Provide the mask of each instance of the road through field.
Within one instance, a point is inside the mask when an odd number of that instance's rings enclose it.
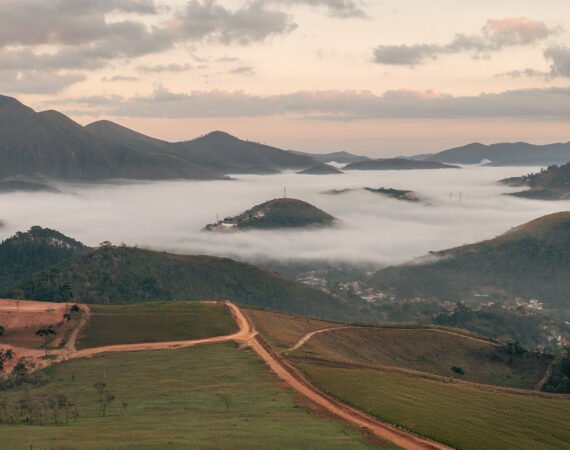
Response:
[[[340,326],[321,329],[310,332],[302,337],[292,346],[285,351],[285,353],[290,353],[301,348],[303,346],[313,337],[318,334],[349,329],[371,329],[371,327],[357,326],[352,326]],[[431,328],[427,327],[421,328],[404,328],[402,327],[398,329],[403,329],[413,331],[427,331],[441,333],[459,337],[472,341],[498,347],[501,345],[488,340],[487,340],[447,330],[443,330],[436,328]],[[387,327],[384,329],[390,330],[394,328]]]
[[[90,312],[86,305],[81,305],[82,319],[64,349],[52,353],[58,357],[51,361],[46,360],[42,366],[69,359],[88,358],[102,353],[177,349],[201,345],[229,342],[250,346],[278,377],[293,389],[330,414],[359,427],[364,429],[382,439],[390,442],[404,449],[415,450],[448,450],[448,447],[421,437],[387,424],[356,409],[342,403],[321,392],[311,384],[301,372],[293,366],[284,358],[276,354],[258,333],[254,326],[237,305],[227,301],[225,303],[229,309],[239,329],[235,334],[195,340],[113,345],[86,349],[76,351],[75,342],[81,328],[87,324]]]

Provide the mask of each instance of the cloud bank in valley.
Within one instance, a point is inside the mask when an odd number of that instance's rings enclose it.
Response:
[[[501,195],[516,190],[494,183],[499,179],[524,173],[533,169],[523,168],[490,168],[472,167],[459,170],[392,172],[353,172],[339,175],[315,176],[288,174],[269,176],[240,176],[238,181],[186,181],[93,186],[64,186],[66,194],[20,194],[0,195],[1,220],[7,225],[0,232],[2,238],[35,225],[55,228],[90,245],[96,245],[105,240],[183,253],[220,255],[252,260],[267,258],[310,260],[314,259],[371,262],[379,265],[403,262],[435,250],[494,237],[510,228],[545,214],[570,208],[570,202],[545,202],[524,200]],[[218,213],[221,217],[232,216],[266,200],[281,196],[286,185],[290,196],[308,201],[339,218],[343,223],[337,228],[314,231],[257,231],[222,234],[201,232],[202,227],[214,221]],[[417,191],[430,205],[400,202],[372,193],[359,190],[342,195],[322,195],[328,189],[357,188],[382,186]]]

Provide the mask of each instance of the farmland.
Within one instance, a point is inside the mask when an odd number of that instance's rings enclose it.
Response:
[[[244,311],[254,324],[256,328],[264,337],[277,351],[289,348],[305,335],[310,332],[317,330],[334,327],[340,327],[342,324],[282,313],[258,310],[254,309],[245,309]]]
[[[371,369],[327,367],[315,364],[300,364],[301,368],[318,387],[342,401],[361,409],[381,419],[459,449],[479,450],[531,448],[535,450],[567,449],[570,438],[568,422],[570,415],[570,400],[545,398],[529,395],[482,391],[465,385],[449,384],[404,374]]]
[[[489,342],[433,329],[365,328],[347,328],[314,335],[305,345],[290,355],[298,359],[317,359],[346,364],[398,367],[478,383],[520,388],[532,389],[545,373],[551,358],[530,352],[513,353],[506,348]],[[463,373],[453,372],[453,368]]]
[[[197,339],[231,334],[238,329],[227,307],[221,303],[176,302],[170,303],[148,303],[137,305],[90,305],[91,314],[88,325],[79,336],[77,347],[81,349],[110,345]]]
[[[56,425],[10,425],[0,424],[1,441],[0,448],[40,448],[44,449],[77,448],[102,449],[127,448],[147,449],[178,448],[270,448],[353,449],[372,448],[360,432],[338,421],[311,412],[301,405],[291,391],[281,388],[262,362],[250,351],[237,349],[232,343],[167,351],[106,354],[51,366],[46,372],[50,382],[42,387],[22,388],[1,393],[0,397],[13,400],[22,395],[62,394],[76,402],[79,412],[78,421]],[[116,398],[108,407],[106,417],[102,417],[94,384],[103,380]]]

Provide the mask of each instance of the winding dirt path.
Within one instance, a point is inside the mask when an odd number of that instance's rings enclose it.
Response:
[[[434,328],[404,327],[400,328],[380,327],[350,326],[341,326],[326,328],[309,332],[301,338],[291,347],[287,349],[284,353],[290,353],[301,348],[303,346],[313,337],[318,334],[335,331],[351,329],[378,329],[393,330],[425,331],[442,333],[459,337],[476,342],[498,347],[500,347],[500,344],[487,340],[451,331]]]
[[[238,307],[232,303],[226,302],[239,329],[236,333],[229,335],[201,339],[181,341],[172,341],[151,343],[124,344],[96,347],[76,351],[70,355],[69,359],[87,358],[101,353],[161,350],[176,349],[186,348],[201,345],[229,342],[235,342],[243,344],[248,344],[257,333],[252,327]]]

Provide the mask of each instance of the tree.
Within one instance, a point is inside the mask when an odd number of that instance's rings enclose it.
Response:
[[[50,326],[46,327],[43,327],[37,330],[35,334],[39,336],[44,338],[44,342],[45,354],[47,357],[48,351],[48,343],[54,338],[57,333],[54,327]]]
[[[8,350],[0,349],[0,372],[2,372],[4,368],[4,364],[8,361],[12,360],[14,358],[14,354],[12,349],[6,349]]]
[[[105,383],[100,381],[94,384],[94,386],[99,396],[100,411],[103,418],[106,416],[106,410],[109,404],[116,398],[113,392],[110,391]]]

